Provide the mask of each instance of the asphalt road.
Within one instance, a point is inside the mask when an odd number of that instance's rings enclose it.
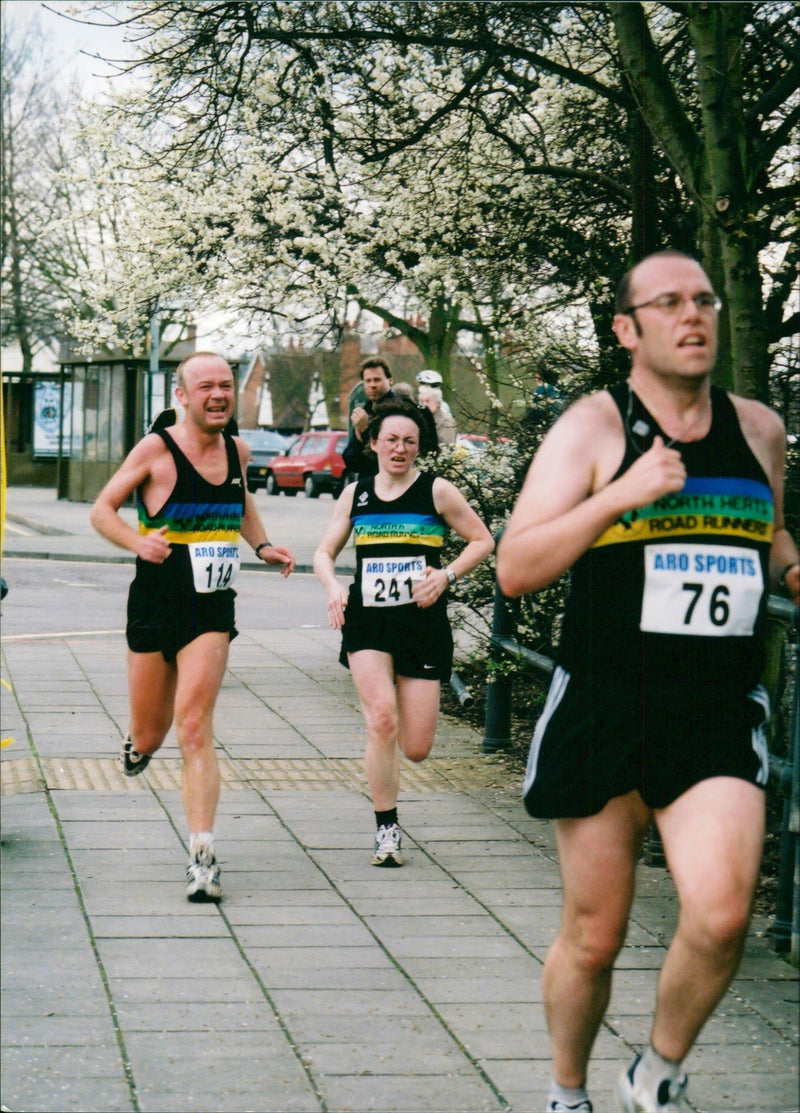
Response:
[[[3,561],[3,574],[10,590],[2,604],[2,638],[117,630],[124,631],[127,593],[133,570],[129,564],[7,558]],[[324,591],[314,576],[307,573],[295,573],[287,579],[265,568],[241,571],[237,580],[237,625],[240,630],[295,629],[327,625]]]

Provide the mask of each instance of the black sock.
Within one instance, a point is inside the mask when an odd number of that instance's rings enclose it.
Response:
[[[386,826],[390,826],[398,823],[398,817],[397,808],[396,806],[388,810],[375,812],[376,824],[377,827]]]

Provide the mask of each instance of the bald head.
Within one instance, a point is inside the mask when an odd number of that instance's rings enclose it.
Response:
[[[199,351],[191,354],[182,361],[176,370],[176,385],[184,390],[186,386],[186,371],[202,374],[212,372],[218,373],[223,369],[230,373],[230,367],[226,360],[217,354],[209,351]]]
[[[212,352],[196,352],[182,362],[177,371],[176,397],[184,409],[185,422],[198,427],[203,433],[219,433],[233,415],[235,404],[235,386],[233,372],[226,360]]]

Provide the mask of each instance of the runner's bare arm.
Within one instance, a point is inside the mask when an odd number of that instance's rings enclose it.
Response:
[[[445,520],[467,543],[457,557],[445,568],[426,567],[424,579],[414,584],[412,591],[413,600],[422,608],[432,606],[449,587],[448,569],[460,578],[476,567],[494,551],[494,539],[483,521],[453,484],[438,476],[434,481],[432,491],[436,510]]]
[[[335,576],[335,560],[349,538],[352,528],[351,516],[353,497],[356,484],[352,483],[347,486],[337,500],[333,517],[314,555],[313,562],[315,574],[325,589],[328,597],[327,609],[329,624],[333,629],[340,629],[344,621],[344,612],[347,602],[348,592]]]
[[[565,572],[621,514],[683,487],[686,474],[679,452],[664,445],[660,437],[620,478],[611,481],[624,453],[624,435],[615,405],[608,395],[603,392],[580,400],[560,417],[543,441],[533,461],[498,549],[497,568],[498,582],[504,594],[512,597],[541,589]]]
[[[464,548],[449,566],[459,578],[465,575],[476,567],[494,551],[494,540],[487,526],[458,489],[452,483],[438,476],[434,481],[433,488],[434,506],[452,529],[456,531],[467,543]]]
[[[127,524],[119,514],[119,510],[137,488],[149,483],[166,453],[163,442],[158,436],[145,436],[134,448],[100,493],[90,513],[90,522],[97,532],[117,546],[130,550],[143,559],[155,563],[164,563],[170,552],[170,546],[164,535],[167,531],[167,527],[144,536]]]
[[[768,477],[772,491],[774,512],[773,536],[770,554],[770,580],[772,588],[785,589],[796,605],[800,606],[800,567],[797,544],[785,525],[784,512],[784,486],[786,443],[785,427],[777,413],[761,403],[731,395],[745,437]]]

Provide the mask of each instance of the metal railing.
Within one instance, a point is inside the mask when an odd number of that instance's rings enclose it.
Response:
[[[769,934],[773,948],[780,953],[790,952],[792,964],[800,965],[800,686],[797,682],[797,671],[800,666],[800,612],[789,600],[776,596],[768,596],[768,615],[785,625],[787,638],[794,631],[797,647],[788,748],[790,757],[783,758],[770,753],[770,780],[784,798],[777,896],[775,914]],[[520,644],[516,638],[516,622],[514,605],[496,585],[490,641],[490,657],[498,666],[506,656],[520,662],[549,679],[555,667],[551,659]],[[496,669],[487,689],[483,745],[484,752],[493,753],[510,748],[512,736],[513,676],[500,667]],[[776,704],[776,691],[770,691],[771,701]]]

